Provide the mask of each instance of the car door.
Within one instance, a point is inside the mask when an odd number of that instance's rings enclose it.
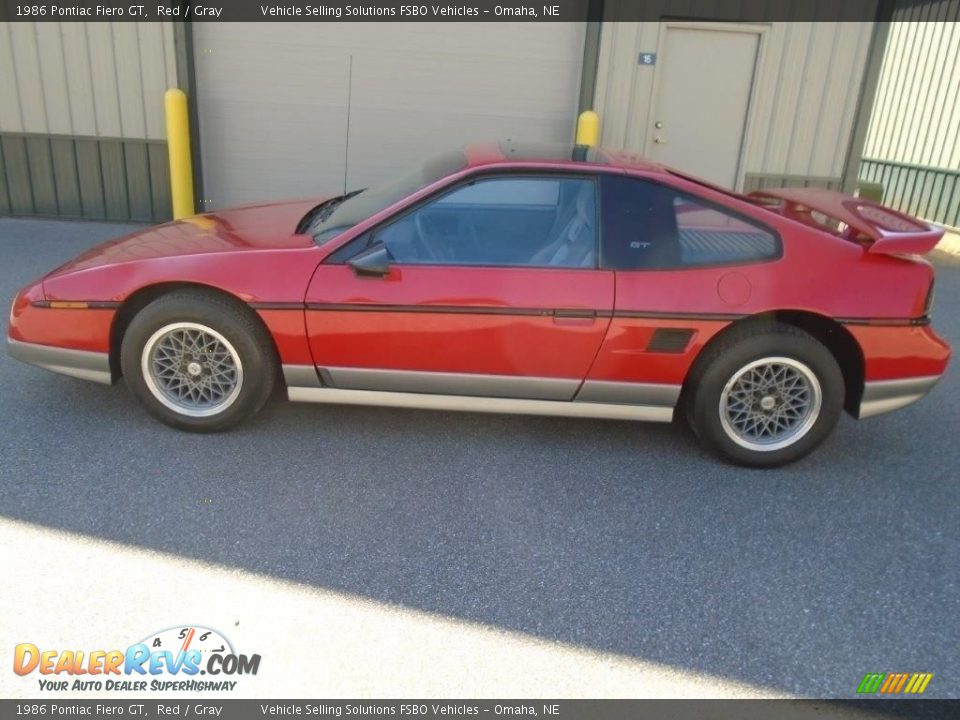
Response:
[[[614,295],[613,271],[598,269],[596,181],[594,177],[546,174],[479,176],[461,182],[400,213],[332,254],[316,271],[306,295],[306,325],[312,354],[324,384],[343,389],[501,397],[565,401],[573,398],[596,355],[610,321]]]
[[[781,257],[781,241],[776,231],[753,218],[685,187],[669,185],[651,179],[608,175],[601,181],[602,231],[601,266],[616,271],[615,311],[609,332],[577,400],[658,404],[676,402],[684,379],[702,347],[716,334],[749,311],[750,301],[770,292],[770,263]]]

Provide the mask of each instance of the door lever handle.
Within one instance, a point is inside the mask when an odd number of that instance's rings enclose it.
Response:
[[[564,308],[562,309],[553,311],[553,316],[557,318],[568,318],[582,320],[589,318],[591,320],[597,317],[597,310],[584,310],[577,308]]]
[[[588,320],[592,320],[596,318],[597,314],[595,310],[587,309],[557,309],[553,311],[555,319],[567,319]]]

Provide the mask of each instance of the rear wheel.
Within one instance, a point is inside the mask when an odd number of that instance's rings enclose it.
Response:
[[[694,372],[687,408],[689,422],[700,439],[715,452],[738,464],[761,467],[781,465],[796,460],[810,452],[828,436],[839,419],[845,393],[842,372],[830,351],[813,337],[794,327],[777,323],[764,323],[736,330],[706,351]]]
[[[261,408],[272,392],[277,366],[269,336],[257,318],[228,299],[203,291],[183,291],[161,297],[147,306],[134,317],[124,336],[121,349],[121,361],[124,378],[129,388],[151,414],[171,426],[190,431],[208,432],[226,429],[251,416]]]

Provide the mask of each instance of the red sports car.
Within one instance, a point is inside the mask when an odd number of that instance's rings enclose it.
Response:
[[[258,412],[278,382],[295,401],[659,421],[670,421],[679,409],[704,443],[731,461],[756,466],[782,465],[809,452],[831,432],[844,408],[858,419],[900,408],[922,397],[944,372],[951,350],[929,327],[934,271],[918,256],[934,248],[941,230],[863,199],[817,189],[771,190],[741,196],[626,153],[479,143],[429,161],[389,184],[332,198],[248,206],[161,225],[98,246],[26,287],[15,300],[10,317],[9,350],[18,359],[76,377],[110,384],[121,376],[150,413],[170,425],[190,431],[220,431]]]

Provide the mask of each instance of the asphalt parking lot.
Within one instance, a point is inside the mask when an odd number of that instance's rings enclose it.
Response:
[[[0,358],[0,513],[3,517],[252,572],[766,688],[773,693],[850,697],[865,672],[933,672],[927,696],[960,697],[956,651],[960,628],[960,421],[960,381],[954,367],[925,401],[899,412],[858,423],[845,417],[828,443],[801,463],[775,471],[749,471],[722,465],[677,428],[621,422],[480,415],[275,403],[253,421],[228,434],[205,436],[179,433],[148,418],[121,384],[108,389],[19,364],[3,354]],[[0,219],[0,296],[9,302],[18,288],[86,247],[125,231],[121,225]],[[960,347],[960,266],[945,264],[938,269],[935,327],[956,348]],[[30,553],[27,543],[3,552]]]

